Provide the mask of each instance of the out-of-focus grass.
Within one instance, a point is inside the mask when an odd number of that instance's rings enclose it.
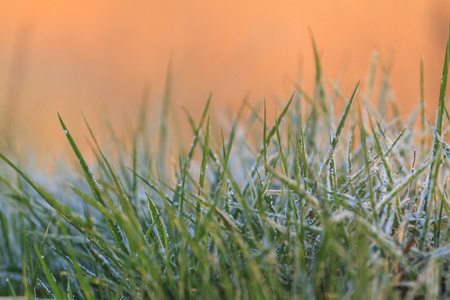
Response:
[[[382,82],[378,109],[373,103],[375,62],[364,92],[356,84],[353,94],[344,96],[336,85],[323,83],[319,57],[316,52],[316,87],[312,97],[300,88],[287,102],[273,124],[268,124],[265,103],[263,115],[253,106],[247,120],[236,118],[229,130],[213,128],[209,118],[209,99],[198,124],[188,115],[194,139],[188,151],[180,151],[178,165],[172,170],[167,162],[168,124],[163,120],[159,137],[148,136],[146,126],[153,126],[143,110],[129,136],[130,143],[116,141],[116,151],[103,150],[89,126],[96,162],[89,167],[62,117],[61,125],[79,163],[79,175],[59,171],[54,177],[67,181],[51,191],[34,179],[33,172],[0,154],[3,161],[15,170],[17,177],[4,167],[1,171],[0,184],[2,207],[0,211],[0,295],[77,299],[198,299],[347,298],[351,299],[450,298],[448,275],[450,248],[448,231],[450,212],[447,189],[450,147],[445,141],[448,119],[445,97],[450,52],[447,46],[436,124],[426,128],[422,88],[419,115],[420,135],[415,134],[416,115],[404,125],[395,107],[389,108],[389,85]],[[338,100],[344,104],[341,118],[336,122],[333,108]],[[387,110],[395,112],[393,121],[380,118]],[[170,95],[167,91],[163,116],[167,116]],[[154,157],[148,149],[159,145],[158,157]],[[363,106],[355,106],[362,99]]]

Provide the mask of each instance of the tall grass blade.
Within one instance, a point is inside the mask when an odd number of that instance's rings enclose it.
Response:
[[[443,71],[441,76],[441,80],[438,109],[436,116],[436,123],[435,127],[437,135],[441,136],[443,124],[443,116],[445,108],[445,100],[448,74],[450,54],[450,22],[449,24],[448,39],[446,49]],[[432,161],[427,178],[426,186],[419,203],[418,210],[422,212],[425,207],[430,195],[432,186],[432,173],[431,173],[434,168],[437,161],[435,158],[438,152],[440,144],[439,139],[435,136],[431,155]],[[433,178],[434,181],[438,178]]]
[[[103,199],[99,188],[85,160],[66,126],[58,112],[59,119],[64,132],[73,150],[84,173],[86,179],[93,194],[95,199],[103,206],[107,208],[107,206]],[[127,247],[126,242],[123,236],[120,228],[118,224],[106,218],[107,224],[116,243],[119,248],[126,253],[129,251]]]
[[[209,148],[209,143],[210,125],[210,121],[208,117],[206,128],[205,139],[205,141],[203,146],[203,150],[202,161],[200,169],[199,186],[199,196],[201,196],[202,195],[206,197],[202,192],[204,188],[206,175],[207,162],[208,158]],[[197,207],[197,213],[200,213],[200,204],[198,204]]]
[[[351,106],[356,96],[357,91],[359,86],[359,82],[358,82],[354,91],[348,103],[340,120],[339,124],[333,137],[327,152],[320,167],[319,172],[320,177],[323,177],[324,174],[327,166],[328,165],[335,150],[337,146],[339,139],[344,127]]]
[[[169,63],[166,79],[164,95],[163,102],[163,107],[161,117],[160,140],[159,160],[160,164],[159,167],[162,173],[162,176],[165,180],[166,176],[165,171],[166,170],[167,148],[168,136],[168,132],[169,108],[171,104],[172,92],[172,83],[173,77],[172,73],[171,64]]]

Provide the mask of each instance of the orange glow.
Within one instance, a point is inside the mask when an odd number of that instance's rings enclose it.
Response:
[[[365,82],[372,52],[378,49],[382,62],[387,66],[392,60],[391,82],[399,102],[406,113],[410,112],[419,99],[419,58],[424,57],[425,71],[425,88],[429,117],[433,118],[438,93],[450,16],[450,2],[446,0],[424,1],[301,1],[297,0],[273,1],[260,0],[244,1],[85,1],[70,3],[66,1],[1,1],[0,9],[0,102],[7,114],[14,114],[10,122],[19,130],[55,145],[64,140],[56,115],[57,110],[65,117],[68,126],[84,128],[80,111],[84,111],[89,120],[104,122],[104,115],[115,115],[132,105],[135,109],[145,86],[149,82],[152,102],[161,98],[167,67],[172,62],[174,77],[174,99],[194,111],[203,105],[208,94],[213,91],[215,108],[240,103],[246,93],[250,92],[252,101],[265,97],[269,99],[274,96],[285,99],[295,90],[290,82],[297,81],[300,64],[302,84],[310,91],[314,76],[314,63],[309,32],[310,27],[320,51],[325,75],[331,79],[337,79],[347,62],[343,88],[348,95],[358,79]],[[6,104],[12,96],[16,105]]]

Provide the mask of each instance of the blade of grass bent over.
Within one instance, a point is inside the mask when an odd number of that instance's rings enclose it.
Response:
[[[0,158],[3,160],[21,176],[25,181],[29,183],[36,192],[51,206],[65,219],[81,232],[84,232],[87,223],[84,219],[73,213],[72,209],[64,205],[51,195],[44,189],[36,183],[0,152]]]
[[[350,184],[372,165],[379,157],[380,155],[378,152],[374,157],[368,160],[364,167],[360,169],[352,175],[351,175],[349,179],[347,179],[345,183],[341,186],[340,190],[343,191],[347,188],[348,188]],[[385,157],[387,157],[398,143],[405,133],[406,132],[406,128],[404,128],[399,134],[397,137],[384,154]]]
[[[406,188],[409,184],[411,182],[421,174],[430,164],[430,159],[429,159],[423,163],[419,168],[415,170],[415,172],[406,177],[402,182],[397,184],[376,206],[376,211],[379,212],[383,207],[385,205],[396,196]]]

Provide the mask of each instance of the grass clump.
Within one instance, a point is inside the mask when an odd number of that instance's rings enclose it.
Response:
[[[266,105],[262,116],[257,108],[244,103],[251,110],[247,121],[240,120],[242,114],[231,123],[230,130],[217,130],[209,118],[209,99],[198,125],[187,115],[194,139],[188,150],[181,149],[177,167],[170,169],[167,160],[169,87],[166,93],[158,156],[154,156],[148,148],[154,143],[148,132],[147,115],[142,113],[129,137],[130,143],[117,142],[115,151],[104,151],[87,123],[92,139],[96,161],[89,166],[61,116],[59,121],[79,163],[78,174],[54,174],[68,181],[51,191],[1,153],[0,158],[17,173],[18,178],[3,170],[0,180],[3,208],[0,212],[0,238],[3,250],[0,256],[0,295],[70,299],[323,299],[327,298],[372,299],[406,299],[450,297],[448,274],[450,252],[448,182],[450,147],[447,143],[445,92],[450,54],[447,46],[436,124],[426,129],[422,95],[420,105],[421,139],[414,134],[415,115],[404,125],[395,107],[385,110],[391,93],[384,79],[380,91],[380,110],[372,106],[374,83],[372,69],[366,93],[356,86],[351,96],[345,98],[335,84],[330,90],[323,82],[320,60],[316,54],[316,90],[311,97],[300,88],[289,100],[271,126],[267,120]],[[344,109],[336,128],[334,108],[337,101],[342,101]],[[386,111],[394,111],[393,122],[386,121]],[[358,110],[354,103],[363,99],[364,106]],[[427,145],[427,140],[433,140],[433,147]]]

